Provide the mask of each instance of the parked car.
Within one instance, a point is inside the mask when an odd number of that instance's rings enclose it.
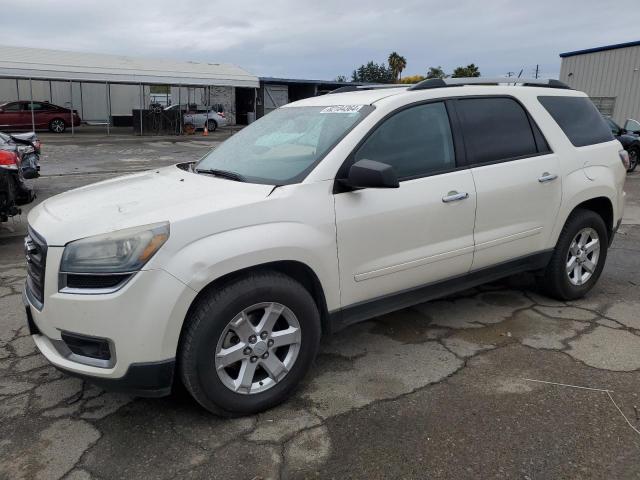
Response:
[[[62,133],[73,123],[74,127],[80,125],[81,120],[76,110],[72,113],[70,109],[58,106],[45,101],[17,101],[0,104],[0,130],[15,129],[20,130],[27,129],[31,130],[34,125],[36,129],[47,129],[55,133]],[[33,123],[32,120],[32,108],[33,110]]]
[[[32,188],[25,182],[25,178],[37,178],[39,168],[39,157],[32,143],[27,140],[18,139],[0,132],[0,222],[6,222],[9,218],[21,214],[20,206],[30,203],[35,199],[35,194]]]
[[[640,136],[637,134],[630,131],[625,128],[621,128],[618,124],[609,117],[605,117],[605,119],[614,136],[622,145],[629,155],[629,165],[628,172],[633,172],[637,167],[640,156]],[[629,119],[625,125],[629,125]]]
[[[0,151],[10,151],[15,153],[18,160],[16,164],[20,166],[23,177],[27,179],[37,178],[39,176],[40,166],[41,143],[35,132],[19,134],[7,134],[0,132]]]
[[[624,126],[624,129],[629,133],[640,135],[640,123],[638,120],[632,119],[627,119]]]
[[[205,123],[207,126],[207,130],[213,132],[219,127],[226,126],[228,122],[223,111],[204,106],[186,105],[177,105],[177,104],[165,108],[166,111],[170,111],[180,109],[184,112],[183,117],[183,121],[185,125],[191,125],[196,129],[204,129]]]
[[[24,298],[30,332],[39,350],[55,367],[103,386],[149,396],[168,395],[175,381],[181,381],[200,404],[218,415],[242,415],[270,408],[286,399],[313,364],[321,336],[366,319],[524,271],[534,271],[547,295],[563,300],[579,299],[596,285],[623,214],[625,167],[628,157],[588,97],[555,81],[525,80],[518,87],[484,79],[428,80],[410,87],[371,88],[310,98],[283,106],[243,129],[198,161],[112,179],[47,199],[29,212],[26,250],[29,266]]]

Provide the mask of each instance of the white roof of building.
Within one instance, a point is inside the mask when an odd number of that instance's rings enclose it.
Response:
[[[74,52],[0,45],[0,77],[107,82],[181,85],[198,86],[229,86],[258,88],[259,78],[234,65],[227,64],[147,59],[116,55]]]

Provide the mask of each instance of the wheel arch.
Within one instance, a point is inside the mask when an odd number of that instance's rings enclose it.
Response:
[[[239,269],[225,274],[211,281],[201,289],[191,303],[186,314],[185,319],[189,316],[200,300],[212,290],[221,288],[226,285],[244,276],[258,272],[275,271],[286,275],[300,283],[311,295],[315,302],[320,314],[322,333],[331,333],[331,326],[324,289],[317,275],[311,267],[304,263],[296,260],[278,260]],[[184,319],[181,331],[184,329]]]
[[[599,215],[604,220],[606,227],[609,241],[611,240],[614,228],[614,209],[612,199],[605,195],[601,195],[579,201],[569,210],[567,214],[559,224],[559,229],[555,238],[555,242],[558,242],[559,233],[573,213],[580,209],[593,211]]]

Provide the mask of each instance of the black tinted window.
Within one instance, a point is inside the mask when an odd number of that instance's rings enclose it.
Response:
[[[393,166],[399,178],[417,177],[455,168],[455,155],[449,121],[445,105],[441,102],[416,106],[403,110],[389,118],[380,125],[357,151],[355,155],[355,161],[366,159],[379,161]]]
[[[510,98],[473,98],[459,100],[458,104],[466,146],[467,157],[472,164],[500,161],[534,154],[538,152],[530,122],[526,113],[519,103]]]
[[[9,111],[20,111],[22,108],[22,104],[15,102],[17,103],[12,103],[8,104],[3,107],[3,110],[8,112]]]
[[[589,99],[585,97],[542,96],[537,98],[554,119],[569,139],[573,145],[577,147],[606,142],[613,140],[612,132],[597,109]]]
[[[617,135],[620,131],[620,127],[612,120],[608,118],[605,117],[605,120],[611,131],[613,135]]]

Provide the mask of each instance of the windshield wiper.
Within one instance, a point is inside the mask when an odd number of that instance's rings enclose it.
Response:
[[[207,174],[229,179],[232,180],[242,182],[246,182],[246,178],[242,175],[238,173],[230,171],[215,169],[195,169],[195,172],[198,173]]]

